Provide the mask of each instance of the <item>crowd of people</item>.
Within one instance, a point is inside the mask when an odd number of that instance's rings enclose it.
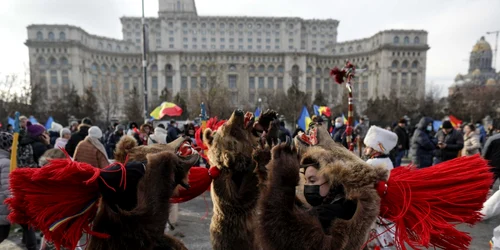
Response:
[[[500,175],[500,133],[491,126],[486,129],[478,121],[476,124],[468,123],[455,128],[450,121],[444,121],[439,129],[433,127],[433,119],[424,116],[412,130],[408,125],[408,121],[403,118],[393,127],[383,129],[375,126],[370,127],[364,116],[353,130],[359,150],[371,165],[384,164],[389,170],[402,165],[402,161],[406,157],[418,168],[424,168],[462,156],[469,156],[480,154],[491,163],[496,180]],[[139,145],[168,144],[182,135],[192,138],[192,144],[196,146],[195,132],[201,125],[188,121],[180,128],[175,120],[168,121],[167,126],[159,122],[155,128],[151,123],[138,124],[133,121],[127,125],[115,123],[103,132],[98,126],[94,126],[92,119],[84,118],[78,122],[71,122],[67,128],[54,121],[48,130],[40,124],[32,124],[24,115],[20,120],[20,132],[17,161],[20,168],[41,168],[51,159],[67,157],[62,149],[77,162],[84,162],[101,169],[112,163],[117,144],[124,135],[132,136]],[[6,130],[0,133],[0,202],[8,197],[10,154],[13,138],[13,126],[8,126]],[[331,120],[325,117],[316,116],[311,120],[315,123],[326,123],[329,134],[334,141],[347,147],[346,125],[343,116]],[[7,218],[9,211],[2,201],[0,205],[0,242],[9,236],[10,224]],[[38,244],[34,229],[26,225],[21,225],[23,233],[23,243],[28,250],[37,249]],[[277,132],[279,141],[284,142],[304,131],[297,127],[293,134],[286,128],[284,120],[280,120]],[[54,246],[42,240],[42,245],[49,249]],[[390,235],[381,236],[390,238]]]

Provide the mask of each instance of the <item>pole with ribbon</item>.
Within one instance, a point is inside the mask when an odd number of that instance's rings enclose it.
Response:
[[[19,138],[20,128],[20,120],[19,122],[20,113],[16,111],[15,114],[14,128],[12,148],[11,150],[10,165],[10,172],[14,171],[17,167],[17,151]]]
[[[352,136],[354,127],[353,108],[353,103],[352,82],[355,75],[355,66],[347,60],[345,66],[341,69],[336,67],[331,70],[330,75],[336,83],[341,84],[346,82],[346,87],[348,91],[348,115],[345,133],[346,133],[346,138],[348,145],[349,151],[354,151],[354,142]]]

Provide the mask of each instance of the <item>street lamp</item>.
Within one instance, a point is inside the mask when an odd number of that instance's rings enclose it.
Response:
[[[143,82],[144,102],[144,108],[143,112],[144,118],[144,122],[145,122],[149,119],[148,112],[148,106],[147,75],[147,60],[146,56],[147,50],[146,44],[147,40],[146,33],[146,24],[144,14],[144,0],[142,0],[142,34],[143,38],[142,47],[142,57],[143,77]]]
[[[262,99],[260,98],[258,98],[258,106],[262,111],[262,106],[261,108],[262,103]]]

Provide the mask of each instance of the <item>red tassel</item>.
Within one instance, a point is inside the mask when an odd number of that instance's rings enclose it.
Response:
[[[188,177],[188,182],[190,186],[190,189],[179,188],[178,194],[171,197],[170,200],[171,203],[182,203],[190,200],[202,194],[209,189],[212,179],[218,178],[219,174],[219,169],[216,167],[212,167],[208,169],[204,167],[191,167]]]
[[[52,241],[58,247],[62,246],[72,250],[76,247],[83,231],[91,235],[103,237],[109,236],[92,231],[91,224],[96,215],[99,195],[97,180],[99,176],[100,170],[88,164],[73,161],[69,158],[51,160],[49,164],[42,168],[34,169],[27,168],[17,169],[10,174],[10,187],[13,197],[4,201],[10,208],[9,220],[14,223],[27,224],[42,231],[47,240]]]
[[[426,248],[453,249],[467,249],[471,241],[471,237],[466,233],[457,230],[455,226],[460,223],[475,224],[481,220],[481,215],[479,211],[485,201],[493,179],[487,162],[477,155],[470,157],[463,157],[423,169],[417,169],[410,167],[399,167],[392,170],[387,183],[382,182],[377,185],[377,190],[382,198],[380,216],[395,223],[396,245],[398,249],[406,249],[405,243],[415,249]]]

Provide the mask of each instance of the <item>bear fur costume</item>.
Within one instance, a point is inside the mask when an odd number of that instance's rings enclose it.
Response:
[[[271,161],[267,166],[268,176],[259,200],[259,227],[257,231],[260,247],[264,249],[318,249],[357,250],[362,249],[369,236],[370,229],[379,214],[380,198],[373,184],[388,178],[388,171],[383,168],[373,168],[340,145],[333,141],[324,127],[320,125],[314,125],[310,132],[315,135],[307,138],[306,143],[297,136],[294,140],[294,148],[289,144],[282,144],[273,148]],[[356,207],[352,218],[346,220],[338,218],[332,220],[329,230],[326,234],[317,216],[312,215],[309,211],[299,207],[295,196],[296,192],[296,187],[299,182],[299,169],[301,165],[319,164],[319,173],[325,176],[332,190],[338,190],[339,186],[343,187],[343,197],[356,202]],[[310,146],[310,140],[314,141],[314,146]]]
[[[158,250],[162,249],[185,250],[185,246],[178,239],[163,233],[169,216],[169,200],[179,184],[187,185],[187,174],[191,166],[195,164],[201,157],[197,154],[182,156],[176,155],[177,147],[172,147],[159,153],[150,153],[143,152],[131,157],[138,161],[146,159],[145,174],[138,182],[137,187],[121,199],[114,198],[119,194],[103,196],[98,213],[94,222],[93,230],[111,235],[108,239],[91,237],[88,249],[96,250],[141,249]]]
[[[259,171],[253,158],[256,155],[254,151],[265,139],[259,142],[259,132],[266,132],[273,120],[277,118],[276,112],[268,110],[260,117],[259,122],[254,123],[253,113],[245,113],[240,110],[236,110],[225,124],[214,131],[208,128],[203,131],[203,140],[208,149],[207,154],[211,165],[217,167],[220,171],[220,175],[211,183],[211,195],[214,206],[210,230],[212,248],[219,250],[233,249],[244,250],[251,250],[260,248],[255,244],[255,229],[257,225],[256,209],[259,192],[259,181],[257,175]]]
[[[131,136],[123,135],[117,144],[115,152],[115,162],[125,163],[126,160],[131,161],[146,161],[146,155],[150,153],[168,152],[177,153],[179,149],[185,142],[189,142],[191,139],[187,136],[180,136],[175,140],[167,144],[158,144],[144,145],[138,146],[135,138]]]

